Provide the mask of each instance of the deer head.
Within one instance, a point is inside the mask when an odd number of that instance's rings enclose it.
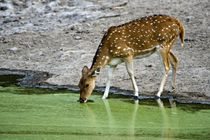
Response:
[[[92,72],[87,66],[84,66],[82,70],[82,79],[81,77],[78,87],[79,85],[80,91],[80,95],[79,102],[82,103],[87,102],[87,98],[91,95],[92,92],[95,87],[96,76],[98,76],[100,72],[100,68],[97,69]]]

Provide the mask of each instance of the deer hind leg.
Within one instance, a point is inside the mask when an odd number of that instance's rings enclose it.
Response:
[[[134,92],[134,96],[138,97],[138,89],[134,76],[134,72],[133,59],[127,59],[129,60],[125,61],[127,71],[131,79],[133,87],[135,91]]]
[[[170,92],[171,92],[175,91],[176,85],[176,74],[178,65],[178,61],[177,57],[173,54],[174,53],[170,51],[169,56],[169,60],[172,67],[172,88]]]
[[[159,50],[160,55],[160,59],[161,58],[163,63],[164,69],[163,77],[160,85],[158,93],[157,92],[156,96],[160,97],[162,92],[163,92],[163,90],[166,80],[168,73],[170,69],[169,61],[168,54],[168,50],[163,48]]]
[[[116,67],[117,66],[110,66],[108,70],[108,75],[106,85],[105,91],[103,96],[102,99],[106,99],[108,97],[110,86],[112,76],[114,71],[115,71]]]

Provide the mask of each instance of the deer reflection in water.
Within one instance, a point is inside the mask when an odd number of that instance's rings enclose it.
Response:
[[[139,100],[134,100],[133,112],[131,109],[132,112],[130,121],[129,125],[130,124],[128,127],[129,133],[128,131],[129,136],[134,137],[135,137],[135,125],[136,115],[138,110],[139,104]],[[117,122],[116,124],[115,117],[113,117],[109,103],[109,100],[103,100],[107,113],[109,122],[109,128],[113,128],[113,126],[116,126]],[[114,130],[110,129],[111,131],[109,132],[113,133],[113,131]],[[114,131],[116,131],[115,129]]]
[[[134,139],[138,138],[142,136],[148,136],[153,135],[153,130],[155,130],[155,134],[163,138],[173,138],[177,134],[177,130],[172,128],[178,128],[178,120],[175,115],[177,114],[176,109],[176,102],[169,98],[170,108],[168,108],[168,104],[160,99],[157,99],[156,101],[159,107],[159,110],[157,107],[153,108],[156,112],[155,115],[162,115],[160,116],[145,117],[145,113],[151,114],[149,108],[147,111],[148,106],[141,105],[141,100],[123,100],[127,103],[132,101],[132,105],[126,104],[128,105],[116,108],[116,103],[113,102],[113,100],[102,100],[99,102],[103,103],[96,106],[93,104],[82,104],[86,111],[86,121],[88,121],[88,125],[90,128],[91,134],[98,135],[98,134],[108,136],[122,136],[129,137],[129,139]],[[160,125],[159,125],[153,120],[157,117],[161,119]],[[151,127],[151,121],[153,125],[157,124],[156,128]],[[167,107],[164,107],[164,103],[165,103]],[[146,107],[146,112],[144,112]],[[150,132],[150,127],[152,128]],[[129,106],[127,109],[126,106]],[[156,130],[157,127],[157,132]]]
[[[164,107],[164,103],[162,102],[160,98],[156,99],[156,101],[158,104],[160,108],[163,120],[163,124],[162,135],[161,133],[163,139],[164,138],[173,138],[174,136],[174,132],[175,134],[174,130],[171,129],[171,127],[172,127],[170,122],[172,121],[173,123],[171,124],[175,125],[174,124],[178,125],[178,119],[177,121],[176,117],[169,117],[167,112],[166,114],[166,108]],[[176,107],[176,103],[173,99],[169,99],[169,101],[171,109],[171,115],[175,115],[177,114]],[[172,118],[172,120],[169,119]],[[174,126],[173,127],[174,129]]]

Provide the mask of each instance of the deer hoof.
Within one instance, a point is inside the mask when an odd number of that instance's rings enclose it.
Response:
[[[155,99],[160,99],[160,96],[159,95],[155,95]]]
[[[175,87],[174,89],[173,86],[171,90],[168,90],[168,93],[171,93],[175,92]]]
[[[138,100],[138,96],[134,96],[134,100]]]

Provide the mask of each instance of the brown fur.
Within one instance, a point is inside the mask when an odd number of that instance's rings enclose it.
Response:
[[[166,76],[170,67],[169,63],[171,63],[174,71],[176,71],[178,60],[175,55],[171,51],[172,47],[176,40],[179,35],[180,38],[183,45],[184,41],[184,27],[182,23],[177,19],[169,16],[161,15],[155,15],[153,16],[145,17],[140,19],[129,22],[122,25],[110,27],[103,37],[94,57],[91,68],[87,71],[86,75],[83,75],[80,81],[80,91],[84,92],[84,86],[81,82],[84,83],[91,79],[95,84],[95,79],[90,78],[95,74],[97,69],[100,69],[107,65],[110,65],[110,62],[115,58],[120,58],[124,61],[131,63],[135,57],[153,53],[158,50],[161,54],[166,72]],[[89,95],[92,93],[85,93]],[[87,76],[89,78],[83,78]],[[91,86],[91,92],[92,88]]]

